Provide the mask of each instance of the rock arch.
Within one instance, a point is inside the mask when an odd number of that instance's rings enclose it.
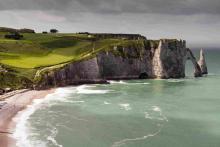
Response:
[[[202,77],[202,71],[199,64],[198,64],[196,59],[192,52],[188,47],[186,50],[187,54],[186,52],[186,58],[187,60],[191,60],[192,64],[193,62],[194,68],[194,76],[197,77]]]

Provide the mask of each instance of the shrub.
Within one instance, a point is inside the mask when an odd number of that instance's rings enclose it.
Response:
[[[56,29],[51,29],[50,32],[53,33],[58,33],[58,30]]]
[[[21,35],[17,32],[13,32],[15,33],[6,34],[5,37],[5,38],[10,39],[12,39],[19,40],[23,38],[23,35]]]

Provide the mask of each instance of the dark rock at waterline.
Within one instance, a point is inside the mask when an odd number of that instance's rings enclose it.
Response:
[[[201,77],[203,73],[202,74],[201,66],[198,64],[196,59],[190,49],[186,48],[186,42],[181,40],[179,41],[176,40],[172,41],[164,39],[161,39],[158,46],[150,48],[145,45],[141,47],[133,46],[124,47],[120,46],[115,46],[113,50],[120,50],[124,55],[117,55],[111,52],[103,52],[99,53],[93,58],[86,60],[72,63],[68,64],[61,68],[57,70],[52,70],[48,72],[43,74],[41,79],[35,88],[42,89],[50,87],[55,87],[71,85],[90,84],[96,84],[107,83],[106,79],[107,80],[113,79],[117,80],[124,79],[136,79],[157,78],[161,78],[165,79],[172,78],[185,78],[185,64],[187,60],[191,60],[194,66],[194,77]]]

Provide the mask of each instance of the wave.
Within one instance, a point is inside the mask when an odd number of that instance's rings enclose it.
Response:
[[[109,80],[111,81],[107,81],[111,84],[128,84],[126,82],[119,80],[121,81],[117,81]]]
[[[104,101],[104,104],[107,105],[112,104],[106,101]]]
[[[156,112],[159,112],[160,118],[156,118],[159,120],[164,120],[168,122],[168,118],[167,117],[163,115],[162,110],[157,106],[152,106],[152,110]]]
[[[83,103],[86,101],[78,100],[71,100],[67,97],[74,93],[87,93],[85,94],[94,93],[105,93],[109,91],[93,90],[89,90],[85,88],[92,87],[94,86],[86,86],[82,85],[84,86],[75,87],[59,88],[52,94],[48,94],[45,98],[33,100],[32,104],[28,106],[27,107],[26,109],[18,113],[18,115],[13,119],[16,123],[16,125],[14,133],[13,132],[12,137],[16,139],[16,146],[21,147],[30,147],[37,146],[46,147],[48,143],[37,140],[29,140],[29,134],[33,133],[29,130],[29,126],[30,128],[28,120],[32,114],[34,114],[36,110],[42,108],[42,105],[47,104],[46,106],[52,106],[55,104],[57,104],[57,100],[58,101],[66,103]],[[60,147],[56,141],[53,136],[49,135],[47,139],[49,140],[55,144]]]
[[[81,100],[64,100],[61,102],[74,104],[81,103],[85,103],[85,101]]]
[[[157,112],[161,112],[161,109],[157,106],[152,106],[152,110]]]
[[[146,136],[143,136],[135,138],[126,138],[116,142],[115,141],[111,147],[119,147],[126,144],[126,143],[134,141],[138,141],[147,139],[151,137],[153,137],[159,134],[164,126],[164,124],[160,124],[160,123],[156,125],[159,127],[158,130],[153,133],[145,135]],[[160,120],[166,120],[168,123],[168,120],[162,113],[161,107],[160,109],[158,106],[152,106],[151,110],[155,111],[153,112],[158,112],[161,117],[162,118],[157,118],[156,119],[157,119]],[[155,119],[153,116],[152,118],[148,112],[144,112],[145,116],[145,118],[149,119]],[[121,106],[129,106],[129,104],[124,104]]]
[[[91,88],[96,87],[94,86],[83,85],[76,88],[76,93],[79,94],[105,94],[111,92],[113,91],[111,90],[98,90],[88,89]]]
[[[55,128],[54,127],[51,131],[51,133],[47,138],[47,140],[53,144],[54,146],[59,147],[64,147],[62,145],[58,144],[58,143],[55,138],[58,133],[58,130]]]
[[[54,92],[50,98],[44,99],[44,103],[48,103],[48,106],[52,106],[58,102],[56,101],[61,102],[70,102],[70,100],[68,100],[69,96],[71,96],[74,92],[75,94],[76,88],[77,87],[68,87],[64,88],[57,88],[55,92]],[[52,104],[51,102],[52,100]]]
[[[143,83],[127,83],[130,85],[149,85],[150,83],[145,82]]]
[[[46,96],[45,99],[36,99],[34,100],[32,105],[26,106],[28,107],[24,110],[18,113],[18,115],[13,119],[16,123],[17,121],[15,131],[12,136],[12,137],[16,139],[16,146],[21,147],[32,147],[33,145],[29,139],[28,138],[28,134],[30,134],[30,132],[28,128],[28,120],[33,113],[37,110],[44,101],[50,99],[50,96],[51,98],[53,94],[50,94]],[[43,147],[46,146],[46,143],[37,141],[33,144],[38,144],[38,145]]]
[[[122,109],[127,110],[125,111],[131,110],[130,104],[126,103],[122,104],[119,104],[119,105]]]
[[[148,112],[144,112],[146,120],[147,119],[153,119]]]
[[[64,88],[59,88],[52,94],[48,94],[45,98],[39,99],[35,99],[31,105],[28,105],[26,109],[18,113],[18,115],[12,120],[16,122],[16,125],[14,133],[13,132],[12,137],[16,139],[16,146],[19,147],[31,147],[35,146],[46,147],[47,145],[47,143],[42,141],[37,140],[33,141],[34,140],[29,140],[28,135],[29,134],[31,134],[31,132],[29,128],[30,126],[28,121],[31,115],[38,109],[40,109],[43,103],[48,103],[52,100],[58,100],[60,99],[60,95],[63,95],[63,91],[67,90]],[[49,138],[52,142],[52,138],[50,137]],[[55,144],[55,140],[53,140],[54,142]],[[59,147],[61,147],[60,145]]]
[[[152,106],[150,110],[149,108],[149,112],[144,112],[144,115],[145,119],[158,120],[163,121],[167,121],[168,123],[168,121],[167,117],[163,115],[161,108],[157,106]],[[153,112],[159,113],[159,116],[155,115]]]
[[[159,134],[160,133],[162,128],[161,127],[158,131],[152,134],[149,134],[145,136],[134,138],[127,138],[113,143],[112,147],[118,147],[124,145],[128,142],[135,141],[144,140],[150,137],[153,137]]]
[[[146,85],[150,84],[151,83],[145,82],[141,82],[133,83],[122,81],[107,81],[111,84],[120,84],[133,85],[143,85],[141,84]]]

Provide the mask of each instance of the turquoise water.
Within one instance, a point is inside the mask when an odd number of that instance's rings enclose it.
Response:
[[[115,82],[113,81],[108,85],[84,85],[76,87],[59,88],[55,94],[49,95],[46,99],[37,101],[24,112],[17,126],[15,135],[18,140],[18,146],[43,147],[115,147],[209,147],[219,147],[220,145],[220,87],[220,51],[207,51],[207,58],[209,75],[202,78],[192,78],[192,66],[189,62],[187,65],[187,76],[185,79],[155,80],[136,80]]]

